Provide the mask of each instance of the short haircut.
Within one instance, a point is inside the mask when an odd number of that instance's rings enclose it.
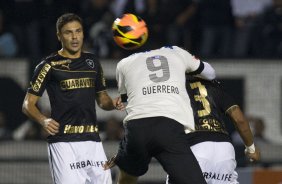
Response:
[[[80,23],[82,25],[83,25],[82,23],[82,19],[77,15],[73,13],[68,13],[64,14],[58,18],[56,24],[56,28],[57,32],[60,32],[63,26],[68,23],[71,22],[76,21]]]

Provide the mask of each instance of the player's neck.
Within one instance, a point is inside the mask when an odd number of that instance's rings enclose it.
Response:
[[[81,55],[81,51],[79,51],[75,53],[71,53],[66,50],[67,49],[62,48],[62,49],[58,51],[58,54],[64,57],[69,58],[74,58],[72,59],[79,58]]]

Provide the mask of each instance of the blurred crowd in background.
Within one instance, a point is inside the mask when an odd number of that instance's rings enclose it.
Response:
[[[0,0],[0,55],[3,57],[28,57],[33,61],[57,50],[59,47],[56,36],[56,31],[55,27],[56,19],[63,13],[68,12],[72,12],[76,13],[82,17],[84,21],[85,31],[85,48],[90,51],[94,51],[98,53],[101,58],[119,58],[123,57],[122,50],[117,47],[113,42],[111,28],[112,23],[116,17],[120,17],[124,13],[133,13],[139,16],[145,20],[149,28],[149,39],[143,49],[149,49],[159,47],[165,45],[176,45],[184,47],[194,54],[204,58],[276,58],[282,56],[282,0],[172,0],[64,0]]]
[[[149,37],[147,43],[141,48],[146,50],[160,47],[164,45],[177,45],[183,47],[193,54],[201,58],[259,58],[276,59],[282,56],[282,0],[39,0],[0,0],[0,57],[7,58],[13,57],[26,58],[30,61],[30,73],[42,58],[61,48],[56,36],[56,19],[63,13],[72,12],[81,16],[84,22],[85,44],[85,50],[96,53],[103,59],[119,59],[131,53],[120,48],[113,43],[111,28],[113,21],[125,13],[133,13],[145,20],[149,29]],[[17,92],[17,98],[3,98],[0,105],[0,140],[22,139],[29,140],[45,140],[46,133],[36,124],[28,124],[18,129],[27,119],[21,112],[21,106],[25,93],[13,80],[1,78],[0,86],[6,86],[7,91],[1,90],[1,96],[6,97],[9,91]],[[100,122],[102,132],[101,136],[103,140],[120,140],[123,136],[122,122],[114,117],[110,117],[104,122]],[[257,141],[268,141],[263,138],[264,122],[260,117],[249,117]],[[238,140],[238,135],[232,135],[235,144],[244,149],[243,143]],[[25,134],[21,135],[24,129]],[[2,104],[12,104],[7,106]]]

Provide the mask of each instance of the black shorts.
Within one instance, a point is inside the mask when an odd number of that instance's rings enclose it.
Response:
[[[183,125],[174,120],[164,117],[149,117],[151,118],[146,118],[131,120],[125,125],[125,136],[120,144],[118,153],[115,162],[119,167],[120,169],[129,174],[135,176],[140,176],[146,173],[152,157],[155,157],[160,163],[164,169],[169,175],[171,184],[199,184],[206,183],[202,175],[202,173],[197,161],[187,143],[186,136]]]

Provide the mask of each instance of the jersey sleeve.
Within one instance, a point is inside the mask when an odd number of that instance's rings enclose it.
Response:
[[[103,71],[102,67],[100,63],[101,62],[97,62],[98,65],[97,72],[96,80],[95,85],[96,93],[106,90],[106,82]]]
[[[37,96],[42,96],[42,95],[45,90],[49,80],[50,80],[51,65],[45,61],[43,61],[38,65],[36,67],[33,76],[30,82],[30,85],[27,91],[29,93],[33,94]]]
[[[116,78],[118,87],[118,91],[121,95],[125,95],[127,92],[125,86],[124,76],[122,70],[122,68],[120,64],[118,64],[116,70]]]
[[[204,66],[202,62],[194,56],[190,54],[190,53],[183,49],[179,47],[175,46],[172,47],[182,56],[184,63],[186,67],[186,73],[193,75],[195,75],[201,73],[204,68]]]

